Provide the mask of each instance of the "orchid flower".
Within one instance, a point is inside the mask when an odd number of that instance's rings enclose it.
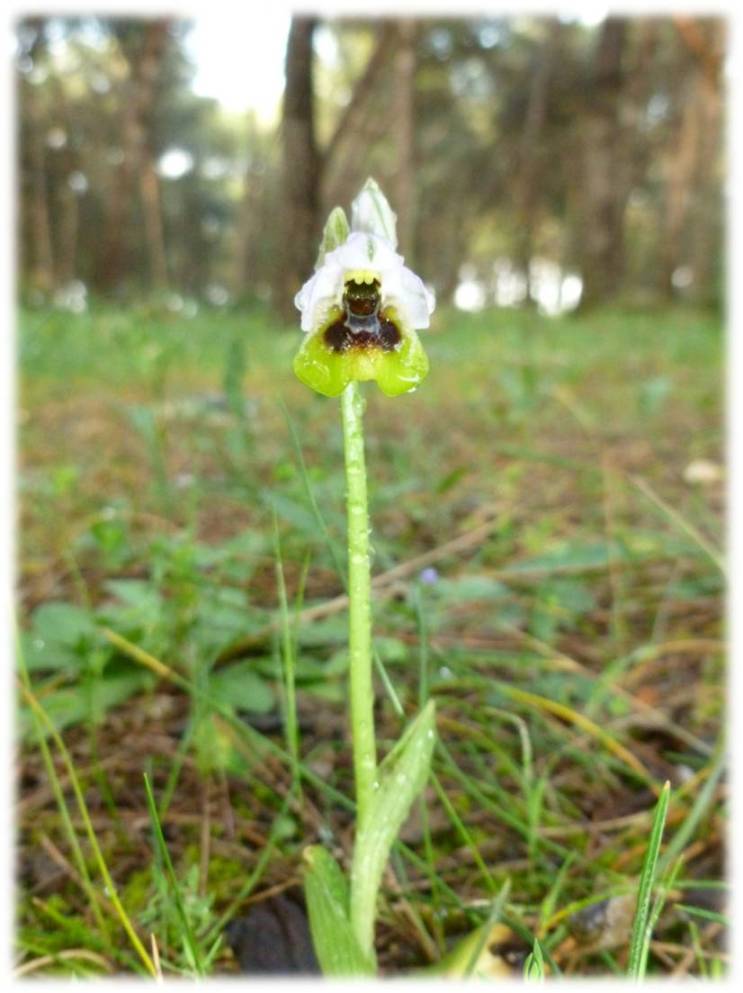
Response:
[[[343,210],[337,207],[329,217],[315,272],[296,295],[295,304],[301,312],[301,329],[307,334],[294,361],[294,371],[300,380],[324,396],[339,396],[350,382],[374,380],[387,396],[396,396],[414,389],[428,373],[428,359],[415,331],[428,328],[435,303],[433,295],[417,275],[404,265],[404,258],[395,251],[397,244],[394,214],[376,182],[370,178],[352,205],[352,219],[350,231]]]
[[[388,856],[414,801],[426,785],[435,741],[435,701],[429,700],[380,763],[375,739],[372,655],[371,555],[363,424],[364,399],[359,383],[374,379],[385,394],[392,397],[413,390],[428,372],[428,361],[415,330],[428,327],[435,298],[396,252],[395,216],[377,184],[370,178],[353,203],[351,230],[341,207],[330,212],[323,234],[315,273],[295,297],[306,336],[293,364],[298,378],[325,396],[340,396],[345,458],[348,549],[349,711],[356,805],[353,854],[348,878],[328,850],[317,844],[305,848],[305,892],[315,950],[324,973],[331,975],[371,975],[377,967],[374,944],[377,899]]]

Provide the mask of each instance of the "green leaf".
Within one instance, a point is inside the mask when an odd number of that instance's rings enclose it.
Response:
[[[58,732],[89,719],[93,711],[99,716],[110,709],[124,702],[151,683],[153,677],[147,672],[134,672],[103,678],[92,687],[90,692],[85,692],[79,687],[61,689],[43,696],[44,711]],[[25,741],[34,733],[32,717],[27,708],[21,710],[21,734]],[[46,736],[51,732],[42,728],[41,733]]]
[[[35,633],[40,637],[68,645],[73,645],[77,643],[83,638],[94,634],[95,626],[89,612],[84,609],[73,604],[62,602],[51,602],[38,607],[33,616],[33,625]]]
[[[348,634],[346,617],[341,614],[336,616],[316,621],[311,624],[300,628],[297,635],[299,645],[306,648],[315,648],[319,647],[324,649],[329,646],[340,645],[345,648]]]
[[[279,517],[291,524],[301,532],[311,536],[319,542],[322,538],[317,533],[317,522],[314,514],[302,503],[286,496],[282,493],[265,489],[262,494],[266,503],[271,506]]]
[[[210,694],[219,702],[237,709],[254,713],[267,713],[273,709],[275,703],[274,690],[255,672],[252,660],[245,660],[213,673],[210,677],[209,684]]]
[[[458,466],[446,473],[436,486],[435,492],[440,495],[445,493],[454,488],[461,479],[470,471],[469,467],[463,466]]]
[[[97,635],[95,622],[89,612],[73,604],[62,602],[50,602],[39,607],[33,614],[31,630],[22,634],[21,643],[25,665],[29,671],[69,669],[77,672],[83,668],[87,654],[95,642]]]
[[[452,579],[440,579],[435,591],[438,597],[447,604],[457,604],[475,601],[501,600],[513,595],[505,584],[486,575],[465,575]]]
[[[640,385],[638,393],[638,407],[641,415],[655,415],[661,411],[673,387],[672,381],[668,376],[662,375],[644,381]]]
[[[373,929],[377,895],[383,871],[393,844],[414,800],[422,790],[428,777],[435,740],[435,704],[432,699],[405,731],[394,747],[379,766],[378,785],[365,822],[359,826],[354,853],[351,878],[354,897],[354,922],[356,934],[368,936],[370,946],[373,939]]]
[[[236,747],[233,735],[216,713],[201,714],[195,724],[192,741],[199,773],[205,777],[217,772],[226,773],[246,781],[249,777],[257,759],[250,758]]]
[[[100,612],[105,617],[114,616],[119,620],[126,617],[137,621],[137,627],[141,629],[156,624],[161,620],[164,605],[162,596],[153,584],[143,580],[129,579],[107,580],[103,586],[120,603],[103,605]]]
[[[500,980],[513,978],[513,974],[509,965],[497,952],[493,953],[489,948],[508,943],[514,935],[508,927],[500,923],[489,923],[481,926],[459,939],[441,960],[420,970],[416,975],[421,977],[437,977],[450,980],[459,980],[471,978],[482,980]]]
[[[560,570],[606,568],[613,562],[628,559],[628,553],[617,542],[603,542],[585,543],[578,541],[561,541],[544,554],[519,561],[507,567],[503,572],[515,574],[543,571],[547,573]]]
[[[410,655],[410,651],[408,647],[404,642],[397,638],[389,636],[379,636],[374,639],[374,647],[382,661],[386,665],[397,664],[406,662]]]
[[[305,849],[303,856],[306,865],[304,876],[306,901],[315,951],[324,974],[331,976],[361,976],[374,974],[374,964],[363,954],[352,929],[349,917],[349,899],[347,882],[339,865],[322,846],[311,846]]]
[[[225,364],[223,376],[223,388],[229,409],[235,418],[240,422],[245,421],[245,399],[243,393],[243,382],[247,368],[247,363],[244,339],[243,334],[235,334],[226,349]]]

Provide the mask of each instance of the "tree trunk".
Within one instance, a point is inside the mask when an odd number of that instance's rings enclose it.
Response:
[[[696,214],[695,236],[692,243],[691,262],[694,274],[693,296],[696,302],[703,305],[719,305],[724,292],[724,272],[725,220],[722,193],[725,184],[724,169],[721,159],[721,141],[724,128],[724,113],[719,84],[714,85],[706,78],[702,90],[702,114],[703,122],[698,207]]]
[[[243,178],[243,185],[236,225],[234,257],[230,282],[234,298],[239,301],[244,297],[247,283],[255,290],[256,275],[255,268],[255,241],[260,236],[256,218],[258,211],[258,202],[255,196],[256,179],[253,174],[252,165],[249,159]],[[255,140],[254,118],[251,113],[248,117],[248,149]]]
[[[157,82],[168,36],[168,20],[149,21],[144,28],[139,53],[129,61],[129,77],[121,127],[122,139],[122,160],[113,180],[104,227],[97,280],[102,287],[109,290],[116,288],[122,280],[127,222],[130,218],[136,178],[150,157],[147,153],[151,114],[156,94]],[[159,266],[161,245],[154,245],[150,238],[158,239],[158,231],[162,233],[160,219],[154,220],[151,212],[159,207],[159,196],[152,197],[152,178],[144,182],[149,184],[148,194],[142,200],[148,255],[151,266]],[[151,267],[151,283],[155,284],[162,274]]]
[[[395,176],[391,193],[392,205],[397,215],[397,230],[400,252],[405,255],[410,265],[414,265],[413,252],[415,224],[415,194],[414,103],[416,60],[415,42],[416,38],[416,21],[406,19],[398,21],[397,30],[399,42],[394,59],[394,73],[395,89],[392,107],[393,133],[397,159]]]
[[[626,151],[622,149],[621,104],[622,89],[625,77],[622,64],[626,46],[627,23],[624,19],[610,17],[605,21],[600,35],[592,77],[587,88],[588,100],[581,129],[582,175],[582,202],[580,238],[581,273],[583,280],[582,306],[588,307],[615,297],[621,284],[624,266],[623,220],[629,189]]]
[[[76,273],[76,263],[79,226],[79,211],[77,195],[66,182],[60,194],[59,206],[60,216],[57,243],[58,250],[57,283],[61,286],[67,285],[74,280]]]
[[[153,289],[166,291],[168,284],[167,262],[160,193],[160,183],[149,148],[143,156],[140,169],[140,193],[142,202],[145,236],[148,248],[150,284]]]
[[[545,123],[549,86],[560,38],[560,23],[556,18],[548,22],[547,34],[539,52],[533,73],[518,154],[518,171],[514,198],[517,206],[518,228],[515,257],[516,266],[525,274],[527,290],[527,302],[532,300],[531,291],[530,266],[534,251],[534,237],[541,191],[540,186],[543,164],[541,158],[540,138]]]
[[[293,305],[294,295],[311,273],[315,259],[319,234],[319,192],[320,166],[315,140],[313,79],[313,36],[317,21],[314,17],[293,16],[286,51],[286,75],[281,136],[282,144],[282,236],[279,261],[276,267],[275,306],[288,321],[297,315]]]
[[[45,128],[35,97],[27,87],[27,112],[30,123],[29,132],[30,186],[30,225],[33,247],[31,277],[31,285],[46,295],[54,288],[54,267],[47,185],[45,142]]]
[[[703,82],[696,72],[690,82],[683,108],[677,140],[671,149],[667,159],[663,241],[662,248],[661,285],[663,295],[670,298],[674,295],[673,276],[683,257],[682,235],[690,206],[694,181],[698,168],[703,112],[700,88]]]
[[[722,21],[701,22],[685,17],[675,17],[674,22],[695,63],[689,79],[677,140],[667,158],[663,240],[660,277],[663,296],[674,297],[673,274],[683,262],[690,263],[693,275],[692,295],[699,303],[708,303],[716,297],[716,249],[722,234],[721,206],[718,193],[723,178],[719,176],[722,121],[722,105],[720,81],[724,44]],[[690,244],[686,235],[691,227],[694,233]]]

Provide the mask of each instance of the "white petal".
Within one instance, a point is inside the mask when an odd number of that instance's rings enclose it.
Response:
[[[402,274],[402,280],[405,304],[408,314],[408,319],[412,328],[417,329],[428,328],[430,324],[430,315],[435,307],[435,296],[425,285],[421,279],[408,268],[403,267]]]
[[[302,312],[301,327],[303,331],[308,332],[318,327],[323,321],[329,309],[335,305],[340,305],[342,299],[343,283],[343,272],[337,265],[328,261],[335,252],[326,256],[326,261],[304,285],[295,297],[295,306]]]
[[[395,307],[404,324],[412,329],[428,328],[435,303],[434,297],[416,274],[404,266],[403,259],[386,240],[374,234],[354,231],[344,244],[326,255],[322,265],[295,296],[295,304],[302,314],[301,325],[303,331],[310,332],[320,327],[325,321],[331,308],[342,307],[344,284],[349,275],[355,272],[372,273],[380,281],[383,306]]]
[[[316,282],[316,273],[309,280],[305,282],[301,288],[296,294],[294,298],[294,304],[297,309],[303,312],[307,306],[311,298],[315,282]]]
[[[430,315],[435,306],[435,298],[419,277],[406,267],[400,266],[394,271],[388,272],[382,285],[383,305],[394,307],[398,312],[403,323],[413,329],[424,329],[430,326]]]

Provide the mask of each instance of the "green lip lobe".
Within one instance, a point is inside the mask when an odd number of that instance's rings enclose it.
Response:
[[[325,325],[306,338],[294,360],[294,371],[301,381],[323,395],[338,396],[351,381],[375,380],[382,391],[389,396],[396,396],[414,389],[428,373],[428,360],[416,333],[405,328],[393,308],[381,309],[381,288],[379,280],[371,279],[367,282],[350,279],[345,284],[343,296],[343,310],[336,308]]]

